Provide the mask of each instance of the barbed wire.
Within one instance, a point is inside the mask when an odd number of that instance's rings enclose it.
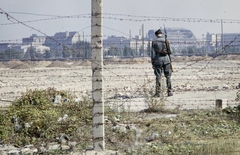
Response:
[[[78,60],[76,61],[72,61],[73,64],[68,67],[58,68],[60,67],[47,67],[43,69],[37,70],[1,70],[0,73],[8,74],[11,73],[33,73],[48,72],[68,71],[77,71],[80,69],[78,68],[71,68],[71,66],[76,67],[80,67],[82,71],[83,70],[91,70],[91,66],[90,65],[86,66],[80,64],[85,62],[83,61],[85,60]],[[120,62],[116,60],[105,60],[107,61],[103,61],[108,64],[105,67],[105,69],[130,69],[134,70],[138,69],[143,70],[148,69],[146,70],[152,69],[150,63],[149,66],[144,67],[140,66],[111,66],[112,64],[123,65],[133,64],[137,62]],[[240,68],[236,66],[225,66],[219,67],[213,66],[209,66],[204,69],[221,70],[236,71],[240,70]],[[197,70],[202,68],[199,66],[191,66],[186,69],[193,70]],[[176,62],[185,64],[191,62],[191,61],[195,62],[197,60],[189,60],[185,61],[176,61]],[[213,59],[212,62],[210,63],[214,65],[218,63],[213,61],[218,61],[218,59]],[[175,67],[173,67],[177,70],[181,69],[181,67],[177,66]],[[53,62],[55,61],[51,60],[46,59],[46,61]],[[74,62],[79,62],[78,65],[75,65]],[[30,60],[25,60],[26,63],[28,63],[29,61]],[[40,63],[43,60],[39,60]],[[148,63],[145,63],[145,65],[148,65]],[[107,77],[110,75],[104,75]],[[144,75],[138,75],[141,76],[146,76]],[[240,74],[240,73],[234,73],[236,74]],[[30,61],[30,62],[34,62],[35,61]],[[204,74],[202,75],[206,75],[208,74]],[[131,75],[129,76],[133,76],[135,75]],[[37,60],[36,64],[38,62]],[[26,76],[28,75],[23,75]]]
[[[200,23],[198,22],[211,23],[222,23],[239,24],[240,22],[240,20],[236,19],[213,19],[195,18],[180,18],[170,17],[152,16],[144,16],[132,15],[120,14],[106,13],[102,13],[102,17],[103,19],[107,19],[125,21],[141,22],[148,21],[167,21],[186,22],[195,22]],[[48,18],[25,21],[21,21],[24,23],[27,23],[43,21],[60,19],[69,18],[86,18],[90,19],[91,18],[91,14],[89,13],[85,13],[87,14],[70,15],[66,16],[61,16],[55,15],[54,18]],[[0,24],[1,25],[5,25],[20,24],[17,22],[13,22],[11,23],[6,23]],[[128,18],[123,18],[126,17]],[[35,15],[37,15],[36,13]]]
[[[186,41],[171,41],[169,42],[173,45],[205,45],[216,44],[214,43],[210,43],[207,41],[190,41],[184,40]],[[124,46],[124,45],[129,45],[130,43],[131,42],[127,43],[119,41],[111,41],[111,43],[108,43],[106,39],[103,43],[103,46],[109,46],[113,47],[116,46],[120,49],[124,49],[125,47],[121,47],[120,45]],[[45,43],[41,44],[41,45],[46,46],[59,46],[59,44],[62,45],[62,44],[66,46],[71,46],[75,44],[68,43],[64,43],[60,42],[58,43]],[[231,41],[223,41],[224,44],[230,44],[225,47],[240,46],[240,41],[235,42]],[[150,42],[151,41],[147,40],[143,42],[139,40],[136,42],[132,41],[131,44],[138,45],[146,45],[150,44],[145,42]],[[13,45],[30,45],[26,43],[28,42],[18,43],[20,42],[16,42],[14,43],[10,43]],[[10,41],[14,41],[13,40],[1,40],[0,42]],[[33,45],[40,45],[39,43],[34,43],[33,41]],[[64,39],[70,39],[68,38],[61,38]],[[230,45],[233,43],[234,43],[234,45]],[[211,47],[215,47],[215,48],[217,47],[213,46]],[[76,41],[75,45],[77,43]],[[56,39],[59,40],[61,39]],[[84,42],[83,40],[82,42]],[[82,45],[84,45],[83,43]],[[129,46],[126,46],[127,47]]]
[[[217,59],[211,60],[206,59],[208,58],[202,58],[198,60],[185,61],[185,63],[192,62],[184,67],[177,67],[174,73],[178,73],[186,69],[193,69],[198,70],[188,79],[174,77],[171,79],[176,80],[188,80],[186,81],[195,80],[199,79],[191,79],[194,75],[198,75],[203,69],[224,70],[225,69],[230,70],[234,70],[239,71],[239,67],[216,67],[208,66]],[[194,107],[199,106],[208,106],[215,107],[215,99],[176,99],[174,100],[166,100],[165,108],[168,108],[172,106],[190,106]],[[79,70],[79,68],[75,69],[68,68],[64,69],[54,69],[32,71],[34,70],[8,70],[0,71],[1,77],[7,77],[6,73],[7,74],[12,74],[12,73],[16,74],[15,78],[20,78],[31,77],[26,75],[17,75],[17,73],[32,73],[30,74],[44,72],[48,73],[50,71],[54,72],[55,70],[60,71]],[[120,81],[122,83],[123,81],[132,82],[125,77],[134,77],[135,75],[121,74],[117,73],[112,69],[121,69],[121,67],[104,67],[105,70],[111,72],[114,76],[104,75],[104,78],[115,78],[116,82]],[[116,106],[114,111],[125,104],[131,103],[136,107],[141,107],[134,103],[142,103],[144,100],[135,99],[130,97],[130,99],[120,99],[122,105]],[[200,79],[209,81],[216,80],[239,80],[239,77],[233,78],[235,77],[221,77],[212,79],[208,79],[201,76],[205,76],[208,74],[201,74],[199,78]],[[133,97],[134,94],[141,93],[141,89],[154,81],[154,77],[153,80],[150,79],[145,85],[140,83],[140,87],[134,88],[134,90],[129,91]],[[23,91],[7,91],[0,94],[3,95],[11,95],[16,97],[20,97]],[[74,76],[69,75],[65,76],[63,77],[70,78],[80,78],[79,80],[85,80],[81,78],[91,78],[91,76],[84,75],[80,75]],[[124,67],[124,69],[137,69],[142,70],[147,69],[151,69],[151,67],[132,67]],[[234,99],[226,99],[226,103],[230,105],[237,105]],[[193,66],[196,64],[204,61],[205,65],[206,66],[200,67]],[[192,119],[188,119],[185,121],[203,121],[205,120]],[[223,55],[220,50],[216,50],[215,54]],[[73,92],[78,93],[82,93],[87,90],[77,91],[73,90]],[[112,102],[118,101],[115,99],[107,99],[107,101]],[[82,67],[81,69],[91,70],[91,67]],[[38,85],[33,85],[37,88],[40,86],[45,86],[48,84]],[[59,77],[56,75],[50,75],[53,79]],[[144,75],[137,75],[138,77],[142,78],[147,77]],[[27,84],[25,85],[21,85],[21,87],[28,87],[31,85]],[[193,91],[191,90],[181,90],[181,94],[183,92]],[[227,137],[233,140],[238,138],[229,136]],[[137,80],[133,82],[139,85],[139,81],[143,80]],[[105,115],[111,115],[111,112],[106,112]],[[134,124],[142,124],[142,122],[134,122]],[[203,137],[203,139],[215,139],[213,138]],[[93,63],[100,63],[95,61],[93,61],[89,60]],[[194,138],[191,140],[199,140],[199,138]],[[65,83],[71,82],[67,80],[63,82]],[[223,58],[216,61],[221,62]],[[5,87],[16,87],[11,85]],[[230,90],[237,90],[232,88],[227,89]],[[148,76],[148,77],[152,78],[154,75]],[[120,88],[117,92],[122,92]],[[178,122],[173,119],[173,123]],[[4,88],[3,84],[0,88]],[[163,19],[155,19],[158,20],[165,20]],[[91,87],[88,91],[91,92]],[[105,93],[109,90],[104,90]],[[108,125],[108,122],[103,124]],[[188,20],[186,19],[179,19],[182,20]],[[136,21],[140,21],[137,18]],[[203,20],[198,22],[204,22]],[[237,24],[240,21],[236,21]],[[86,81],[92,81],[86,79]],[[7,100],[2,102],[8,102]],[[232,151],[235,152],[240,152],[238,151]],[[171,20],[176,20],[172,18]],[[144,18],[140,20],[145,20]],[[215,22],[220,22],[216,20]],[[117,64],[122,64],[118,62]],[[113,62],[117,63],[114,60]],[[223,47],[227,47],[227,45]],[[161,120],[164,122],[165,120]],[[121,18],[117,19],[120,20]],[[113,17],[108,17],[111,18]],[[210,76],[213,77],[215,76]],[[205,91],[207,90],[202,90]],[[195,91],[198,92],[200,91]]]
[[[46,34],[38,30],[23,23],[14,18],[4,11],[1,9],[0,10],[2,10],[3,12],[1,13],[4,13],[8,19],[8,20],[12,21],[10,20],[12,19],[18,22],[19,23],[20,23],[29,28],[31,28],[45,35],[46,36],[47,36]],[[207,58],[202,58],[204,59],[195,60],[195,62],[191,64],[186,65],[186,67],[181,68],[181,70],[186,68],[188,66],[192,66],[194,64],[204,60],[205,59]],[[196,74],[205,68],[210,64],[211,60],[209,60],[207,64],[206,62],[206,66],[201,69],[197,72],[195,72],[192,76]],[[113,73],[113,72],[109,70],[111,72],[114,74],[119,76],[120,77],[124,77],[121,75],[117,75],[119,74]],[[225,47],[229,46],[232,42],[228,43],[230,44],[223,46]],[[217,20],[215,21],[209,21],[212,22],[221,22]],[[219,49],[218,51],[217,49],[215,53],[219,53]],[[165,18],[161,18],[165,20],[167,19]],[[54,38],[52,39],[57,42],[59,41],[54,40]],[[140,87],[141,89],[144,85],[145,87],[145,84],[141,87]],[[96,62],[91,62],[94,63],[98,63]],[[138,91],[139,90],[135,91],[138,92]],[[190,20],[189,18],[188,21]],[[68,17],[67,15],[66,17]],[[183,20],[185,20],[184,18]],[[106,69],[105,67],[104,69]],[[222,23],[222,20],[221,21]]]
[[[165,104],[162,105],[163,107],[168,108],[174,106],[194,106],[198,105],[199,107],[202,106],[216,106],[216,100],[218,99],[199,99],[201,98],[193,99],[182,99],[178,98],[180,99],[168,99],[164,100]],[[113,108],[117,108],[112,110],[117,110],[115,109],[119,108],[125,104],[127,105],[130,103],[132,108],[137,107],[143,109],[144,107],[145,109],[148,104],[146,100],[145,102],[143,95],[142,97],[134,98],[129,99],[125,98],[118,97],[114,98],[115,97],[107,98],[105,99],[106,103],[106,106],[109,106]],[[237,101],[234,99],[222,99],[224,100],[224,104],[229,105],[238,105]],[[15,94],[15,97],[20,97],[22,93],[22,91],[16,91]],[[13,102],[13,100],[5,99],[0,99],[0,101],[7,102]],[[80,91],[74,90],[72,92],[77,94],[78,93],[84,93],[84,91]],[[13,94],[11,93],[13,92],[3,92],[5,93],[1,93],[1,95]],[[180,95],[183,92],[179,92]],[[116,103],[118,103],[119,102],[118,106]],[[198,92],[197,90],[196,94]],[[178,92],[175,93],[178,94]],[[16,94],[20,94],[18,95],[16,95]],[[30,104],[29,107],[31,107]]]
[[[81,15],[77,15],[63,16],[59,16],[50,18],[46,18],[33,20],[25,21],[21,21],[21,23],[27,23],[38,22],[52,20],[64,19],[77,18],[89,18],[90,20],[91,16],[90,14],[79,14]],[[4,23],[0,24],[1,25],[10,25],[21,24],[18,22],[12,22],[10,23]]]
[[[136,18],[146,18],[148,19],[139,20],[141,19],[135,20],[131,19],[127,19],[125,20],[137,21],[147,21],[151,20],[164,21],[175,21],[192,22],[203,22],[218,23],[222,23],[220,22],[227,23],[240,23],[240,20],[236,19],[211,19],[195,18],[182,18],[168,17],[152,16],[143,16],[133,15],[121,14],[105,13],[103,15],[120,16]],[[119,20],[124,20],[123,18],[115,18]],[[111,18],[113,17],[109,17],[107,18]]]
[[[208,81],[221,80],[236,80],[240,79],[240,77],[225,77],[227,76],[219,77],[217,76],[205,77],[209,75],[210,74],[202,74],[200,75],[204,77],[200,77],[192,79],[191,80],[204,80]],[[122,74],[120,75],[125,76],[125,79],[123,79],[121,77],[111,76],[103,76],[103,78],[108,79],[115,79],[114,82],[125,81],[132,81],[132,79],[126,79],[127,78],[132,78],[136,77],[136,75]],[[92,76],[80,75],[75,76],[71,75],[66,75],[68,76],[64,76],[64,78],[80,78],[82,77],[91,79]],[[142,79],[137,79],[134,81],[143,81],[141,80],[146,79],[146,76],[144,75],[137,75],[137,76]],[[181,81],[185,80],[189,80],[188,78],[179,78],[173,77],[172,80],[181,80]],[[33,77],[31,76],[26,76],[21,75],[17,77],[20,78],[24,78],[22,79],[29,77]],[[5,75],[1,74],[2,77],[10,77],[4,73],[4,74]],[[59,77],[59,75],[51,75],[51,77]],[[182,74],[183,75],[187,77],[191,74]],[[156,77],[153,75],[148,75],[148,77]],[[236,72],[238,72],[233,74],[240,74],[237,70]],[[27,72],[30,73],[37,73],[37,72]],[[84,80],[87,81],[92,81],[90,80]],[[11,72],[6,73],[8,74]],[[214,80],[213,78],[214,77]]]
[[[196,106],[196,105],[200,107],[203,106],[208,106],[216,107],[216,100],[210,99],[204,99],[206,100],[200,99],[194,99],[190,100],[184,99],[176,99],[174,100],[169,100],[165,101],[166,103],[162,105],[165,108],[167,108],[180,105],[183,106]],[[129,100],[127,104],[131,103],[131,106],[141,108],[141,109],[148,108],[148,103],[141,104],[138,104],[143,102],[142,100],[136,100],[132,99],[130,102]],[[229,105],[233,106],[234,105],[238,105],[235,100],[231,99],[227,99],[229,100],[224,100],[227,107],[227,105]],[[118,105],[112,105],[108,104],[111,103],[111,100],[107,100],[108,103],[106,105],[107,108],[108,106],[112,108]],[[32,108],[32,105],[25,105],[24,108]],[[64,103],[65,108],[68,108],[68,104],[66,103]],[[5,100],[0,100],[5,102],[9,102],[11,101]],[[116,99],[112,101],[112,102],[116,101]],[[18,109],[19,108],[17,106],[16,109]],[[19,107],[20,110],[22,108],[20,107]],[[112,114],[110,113],[105,113],[108,114]],[[137,104],[139,105],[135,104],[135,103],[139,103]],[[203,109],[205,109],[204,107]],[[179,103],[181,104],[178,104]]]
[[[240,33],[233,33],[230,35],[234,35],[236,36],[231,36],[231,38],[228,37],[223,40],[205,40],[205,38],[203,38],[197,39],[193,37],[189,37],[185,36],[183,37],[178,34],[174,33],[170,33],[172,34],[168,34],[168,38],[170,38],[170,40],[168,41],[184,43],[185,42],[193,42],[191,43],[198,42],[203,43],[208,42],[210,43],[215,42],[219,42],[219,43],[223,41],[224,42],[235,42],[238,37],[240,37]],[[115,38],[115,40],[111,40],[111,42],[116,43],[124,43],[124,40],[128,40],[143,41],[144,38],[144,41],[150,41],[154,38],[149,38],[149,36],[145,36],[143,39],[135,38],[128,38],[130,37],[129,34],[127,34],[118,30],[105,26],[102,27],[105,28],[121,33],[125,35],[127,37],[120,36],[122,37],[118,37],[114,35],[102,35],[103,38]],[[45,39],[51,39],[51,37],[54,37],[54,39],[59,40],[66,39],[66,38],[70,39],[77,38],[80,36],[75,36],[75,34],[73,35],[59,37],[43,35],[47,38]],[[0,40],[0,42],[13,41],[22,41],[22,39],[14,39],[10,40]],[[90,34],[85,34],[81,36],[83,37],[90,38],[93,36]],[[73,32],[79,32],[87,28],[89,28],[92,26],[90,25],[78,31],[70,31]],[[29,38],[25,37],[24,40],[29,41],[27,40],[31,41],[32,40],[31,35]],[[38,37],[44,37],[42,36],[35,36]],[[62,32],[60,33],[65,33],[63,32]],[[225,36],[225,34],[222,35]],[[121,39],[122,41],[122,42],[120,41]],[[239,42],[239,40],[236,41]],[[219,35],[221,35],[220,33]],[[193,34],[194,36],[194,33]]]

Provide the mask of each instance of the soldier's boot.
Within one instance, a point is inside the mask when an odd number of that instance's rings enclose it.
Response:
[[[160,91],[161,91],[161,87],[160,78],[156,79],[156,85],[154,97],[160,97],[161,96]]]
[[[167,85],[168,93],[167,95],[169,96],[173,96],[171,82],[170,77],[167,77],[166,81]]]
[[[168,96],[173,96],[173,93],[170,91],[168,91]]]

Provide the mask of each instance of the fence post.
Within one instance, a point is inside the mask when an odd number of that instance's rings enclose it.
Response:
[[[91,39],[92,61],[92,86],[93,108],[92,110],[93,120],[92,124],[93,128],[93,149],[96,151],[101,151],[105,150],[104,133],[104,114],[103,83],[103,79],[102,75],[103,67],[103,59],[102,38],[102,0],[92,0],[91,3],[91,14],[92,12],[91,19]]]
[[[216,105],[216,108],[220,108],[220,110],[223,106],[222,101],[222,99],[216,99],[216,103],[215,101]]]

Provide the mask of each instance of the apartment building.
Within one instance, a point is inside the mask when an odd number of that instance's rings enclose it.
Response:
[[[207,33],[206,36],[206,46],[208,50],[208,51],[213,52],[219,51],[223,52],[223,51],[228,49],[231,48],[231,49],[237,51],[235,52],[240,52],[240,33],[222,33],[224,34],[219,33],[217,34],[213,34]]]

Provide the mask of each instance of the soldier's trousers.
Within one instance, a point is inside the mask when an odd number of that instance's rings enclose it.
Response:
[[[170,66],[170,64],[163,64],[165,65],[154,66],[154,73],[156,77],[156,94],[159,94],[161,90],[161,77],[163,71],[165,78],[166,76],[167,91],[170,92],[172,91],[171,80],[171,76],[172,72]]]

